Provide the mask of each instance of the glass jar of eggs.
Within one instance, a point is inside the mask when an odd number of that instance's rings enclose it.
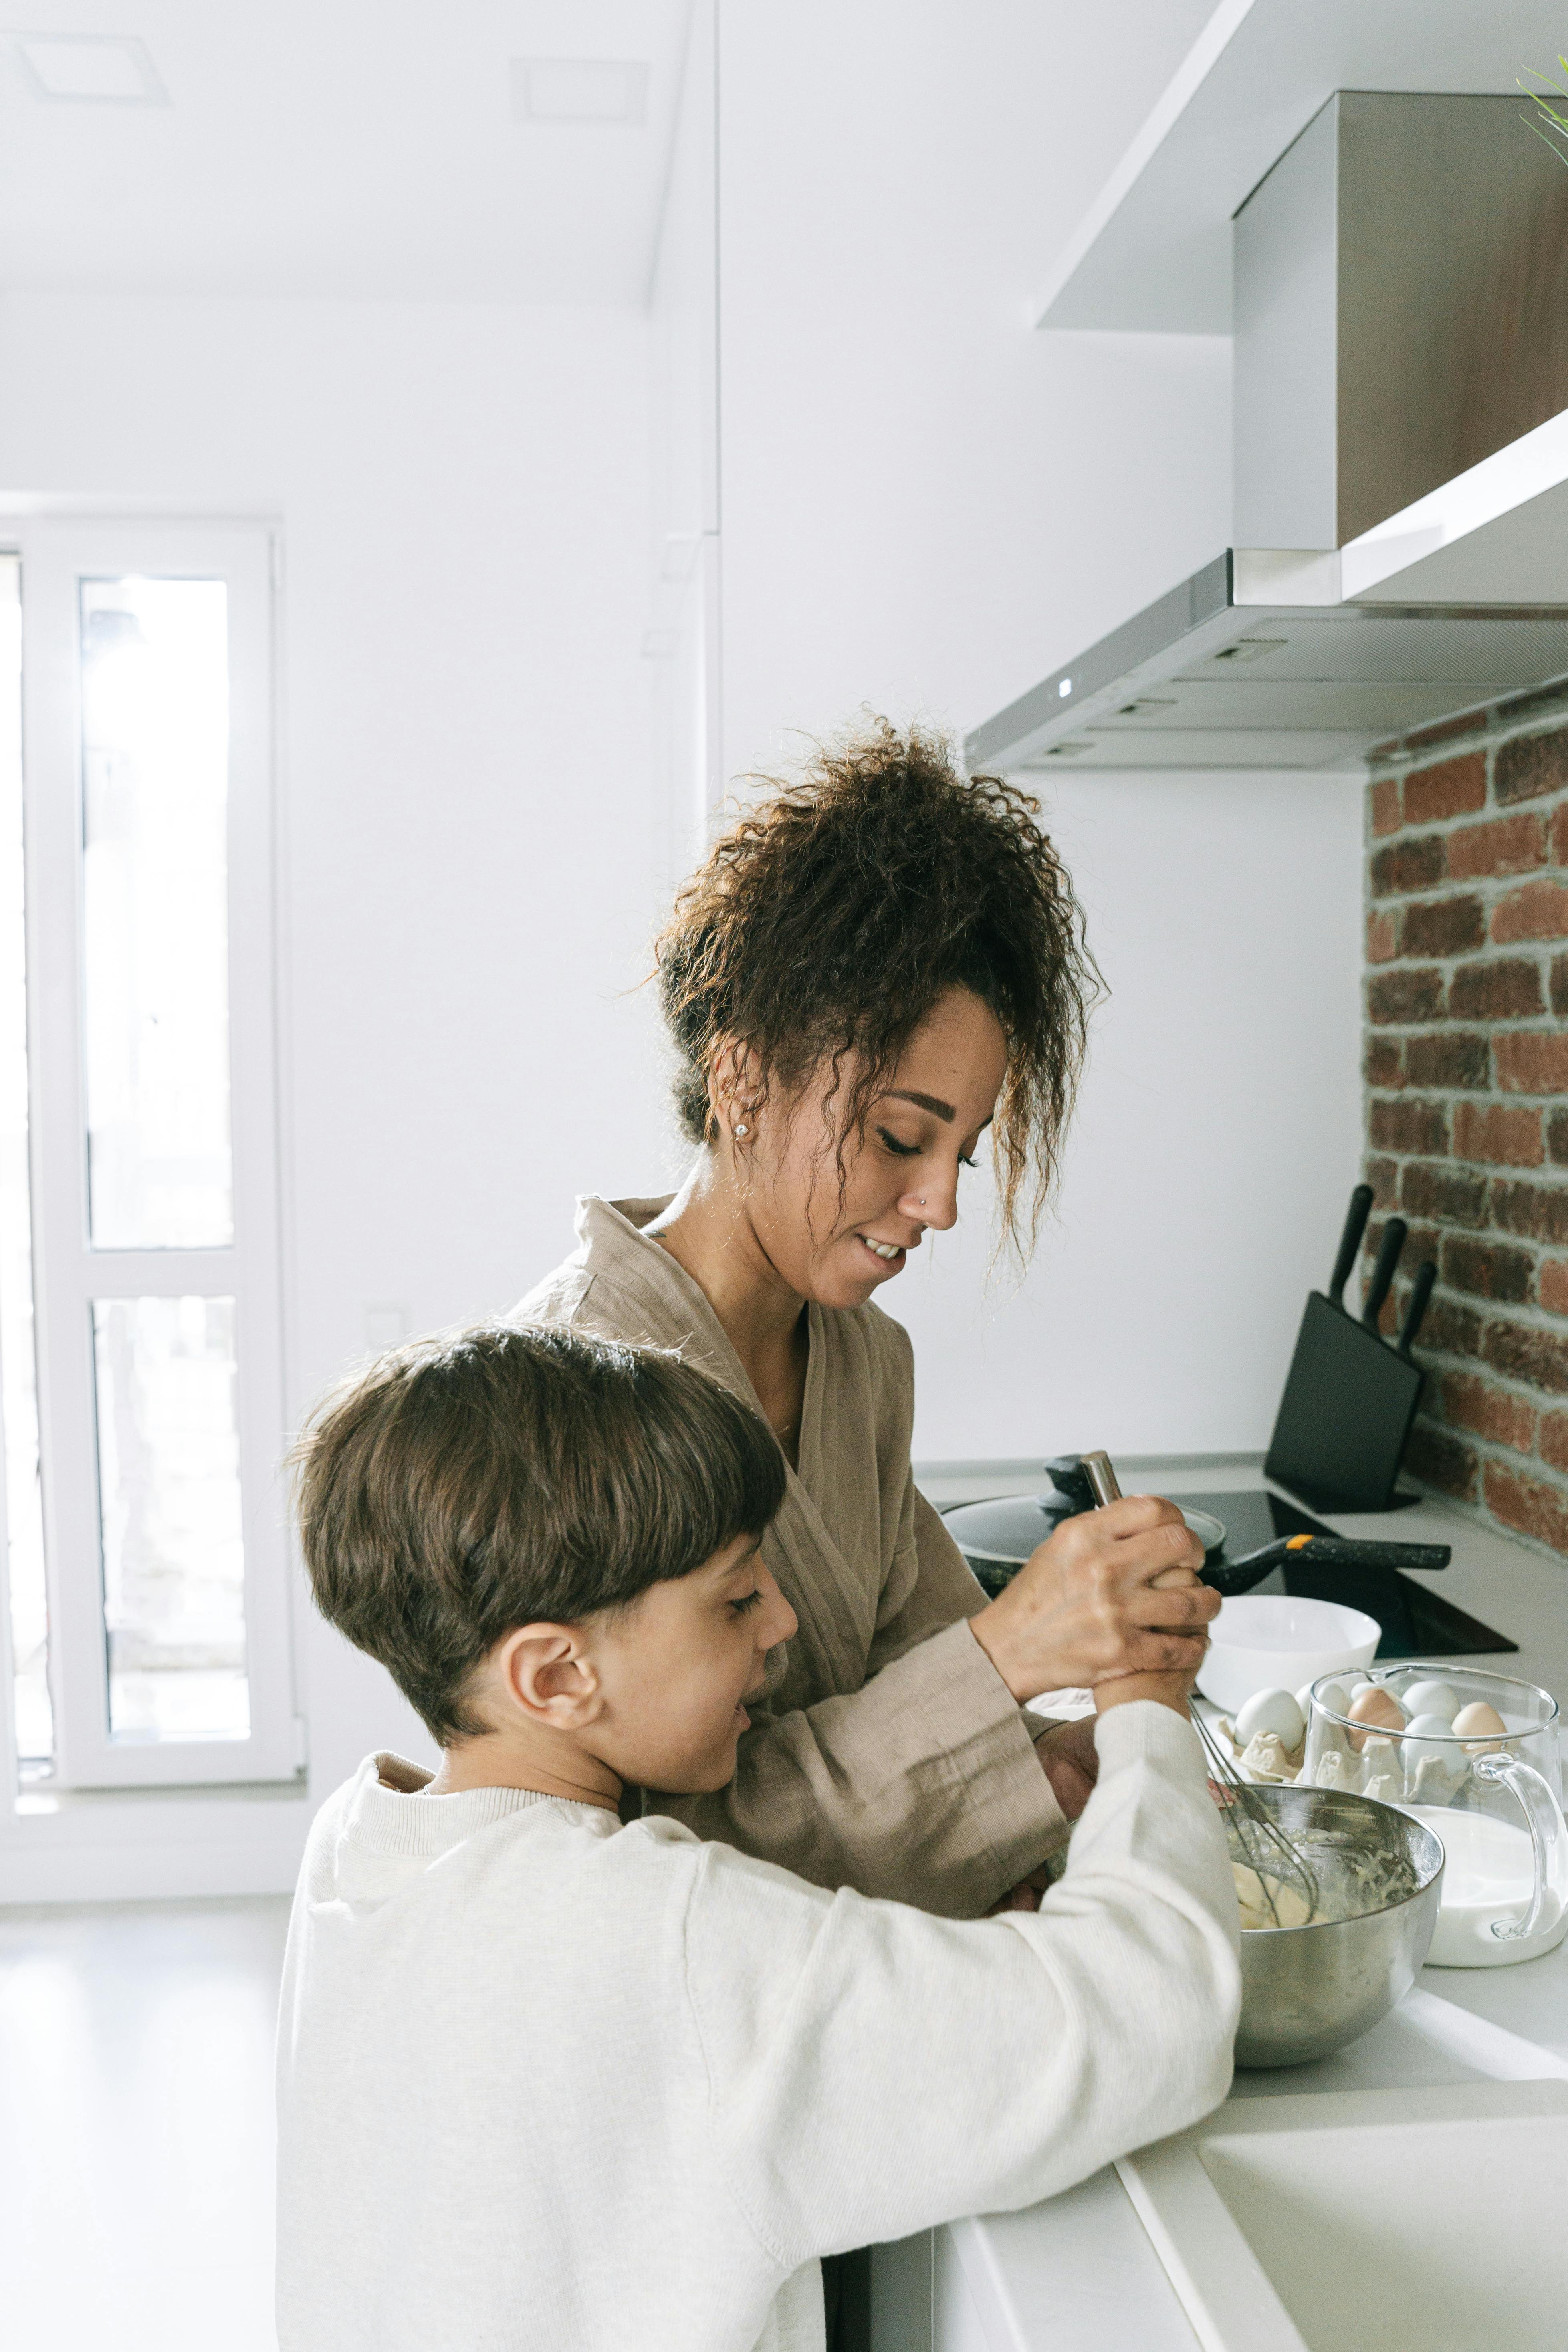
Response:
[[[1444,1882],[1429,1965],[1483,1966],[1524,1959],[1551,1949],[1568,1933],[1568,1829],[1563,1811],[1557,1703],[1549,1693],[1517,1679],[1468,1668],[1413,1664],[1382,1669],[1366,1675],[1325,1675],[1310,1686],[1301,1782],[1363,1794],[1400,1807],[1432,1828],[1445,1846]]]

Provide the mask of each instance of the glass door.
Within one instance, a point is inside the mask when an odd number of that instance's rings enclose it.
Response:
[[[38,1411],[54,1781],[68,1788],[288,1779],[302,1761],[290,1699],[282,1449],[273,998],[271,552],[267,530],[58,522],[26,527],[21,544],[32,1184]]]

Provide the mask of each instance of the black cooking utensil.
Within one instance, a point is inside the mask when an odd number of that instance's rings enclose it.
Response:
[[[1053,1508],[1060,1503],[1059,1517],[1074,1516],[1096,1507],[1095,1495],[1084,1467],[1084,1457],[1075,1453],[1050,1459],[1045,1465],[1054,1490],[1053,1496],[1043,1499]]]
[[[1317,1566],[1312,1546],[1291,1551],[1261,1588],[1354,1608],[1373,1618],[1384,1629],[1376,1654],[1381,1662],[1515,1652],[1520,1645],[1458,1607],[1426,1576],[1416,1578],[1390,1568]],[[1227,1487],[1182,1495],[1183,1508],[1200,1509],[1223,1520],[1230,1531],[1227,1550],[1236,1558],[1257,1552],[1279,1538],[1305,1533],[1337,1541],[1336,1530],[1312,1517],[1280,1491],[1263,1487],[1244,1491]],[[1231,1563],[1223,1557],[1215,1563],[1222,1570]]]
[[[1247,1557],[1247,1564],[1268,1554],[1277,1559],[1296,1555],[1310,1565],[1387,1569],[1414,1569],[1432,1573],[1448,1567],[1453,1553],[1449,1545],[1352,1538],[1335,1536],[1297,1535],[1282,1538]]]
[[[1245,1561],[1232,1563],[1222,1557],[1217,1560],[1206,1560],[1199,1571],[1200,1580],[1227,1599],[1246,1593],[1263,1581],[1283,1559],[1282,1547],[1271,1546],[1267,1548],[1270,1557],[1265,1559],[1260,1552],[1249,1555]]]
[[[1429,1572],[1446,1569],[1451,1560],[1450,1546],[1347,1538],[1332,1536],[1298,1535],[1279,1538],[1236,1559],[1203,1569],[1202,1580],[1227,1596],[1251,1590],[1278,1567],[1291,1566],[1389,1570],[1411,1568]]]
[[[1327,1292],[1309,1295],[1265,1465],[1266,1475],[1298,1494],[1316,1510],[1375,1513],[1397,1507],[1394,1480],[1425,1378],[1404,1344],[1390,1347],[1376,1328],[1407,1232],[1403,1219],[1389,1218],[1360,1319],[1342,1304],[1342,1288],[1358,1255],[1373,1199],[1371,1186],[1355,1187]],[[1420,1317],[1406,1316],[1412,1339]],[[1419,1299],[1424,1312],[1430,1279]]]

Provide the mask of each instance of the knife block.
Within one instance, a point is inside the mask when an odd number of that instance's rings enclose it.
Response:
[[[1388,1343],[1324,1294],[1310,1293],[1264,1466],[1267,1476],[1289,1488],[1318,1511],[1375,1513],[1395,1508],[1417,1498],[1395,1492],[1397,1472],[1425,1379],[1412,1357]]]

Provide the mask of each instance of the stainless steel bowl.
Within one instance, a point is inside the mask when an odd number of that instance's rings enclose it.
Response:
[[[1241,1937],[1242,2008],[1236,2045],[1237,2064],[1245,2068],[1283,2067],[1321,2058],[1360,2038],[1403,1998],[1426,1959],[1436,1926],[1444,1862],[1442,1843],[1433,1832],[1392,1806],[1349,1792],[1311,1788],[1258,1786],[1255,1793],[1295,1838],[1320,1839],[1363,1856],[1407,1861],[1415,1878],[1415,1891],[1362,1916],[1300,1927],[1244,1930]]]

